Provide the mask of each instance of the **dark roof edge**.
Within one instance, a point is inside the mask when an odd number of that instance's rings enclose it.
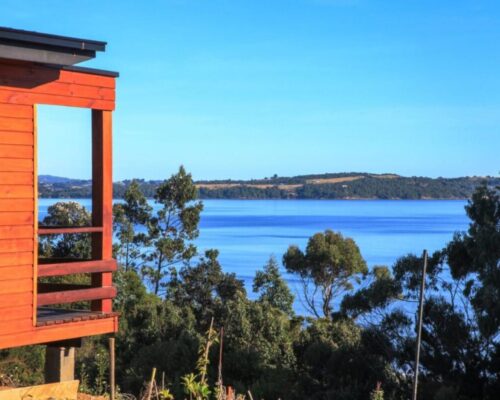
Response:
[[[119,72],[99,69],[90,68],[77,66],[50,66],[52,67],[63,70],[78,72],[87,73],[91,74],[98,75],[113,77],[119,77]]]
[[[93,40],[70,37],[22,30],[4,27],[0,27],[0,38],[31,43],[36,43],[49,46],[56,46],[82,50],[105,51],[106,42]]]

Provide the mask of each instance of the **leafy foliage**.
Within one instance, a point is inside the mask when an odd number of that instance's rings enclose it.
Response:
[[[66,234],[64,235],[45,235],[40,237],[39,244],[39,254],[44,257],[67,258],[78,258],[91,259],[91,243],[89,235],[83,234]],[[58,202],[48,208],[48,213],[41,224],[45,226],[91,226],[91,215],[83,206],[76,202]]]
[[[212,392],[208,383],[207,377],[209,362],[209,352],[212,345],[217,342],[217,333],[213,328],[213,318],[211,323],[206,335],[207,335],[206,339],[200,344],[199,355],[196,365],[196,369],[197,373],[190,373],[182,377],[183,386],[186,394],[190,395],[190,399],[199,400],[207,400]]]
[[[263,271],[257,271],[253,283],[253,290],[255,293],[259,293],[259,302],[266,303],[290,315],[293,315],[293,305],[294,297],[287,284],[282,278],[280,273],[278,264],[274,256],[271,256],[264,267]]]
[[[196,200],[196,191],[188,174],[181,169],[178,174],[165,182],[156,197],[161,211],[154,214],[144,201],[141,183],[133,184],[122,206],[115,208],[115,226],[119,242],[115,248],[122,266],[113,279],[119,290],[113,307],[122,314],[117,340],[117,359],[118,383],[123,391],[137,393],[154,366],[168,378],[163,398],[185,398],[186,394],[199,399],[214,397],[213,388],[219,380],[216,362],[222,349],[222,378],[240,393],[252,392],[255,399],[408,399],[411,391],[415,342],[416,303],[423,259],[413,254],[401,256],[392,267],[375,266],[369,272],[356,244],[350,239],[328,230],[312,236],[305,250],[291,246],[284,257],[285,267],[305,281],[321,294],[320,306],[315,317],[299,317],[290,312],[293,297],[281,276],[276,260],[272,259],[256,275],[252,286],[258,298],[253,301],[248,298],[242,281],[233,274],[224,273],[215,249],[198,256],[191,245],[196,236],[201,206]],[[427,275],[421,353],[420,399],[495,400],[500,392],[500,333],[498,301],[500,297],[500,197],[498,191],[483,184],[475,191],[466,209],[471,221],[468,232],[457,233],[446,247],[430,255]],[[0,382],[4,376],[18,384],[41,383],[43,373],[43,348],[35,347],[0,351]],[[104,338],[87,339],[78,356],[77,372],[89,392],[100,393],[107,391]],[[80,206],[59,204],[50,211],[47,223],[89,223],[89,213]],[[88,249],[80,237],[61,243],[55,240],[47,244],[48,254],[85,255]],[[142,263],[156,267],[160,256],[169,261],[162,262],[160,283],[165,292],[161,298],[142,276]],[[224,343],[216,343],[214,333],[224,326]],[[149,245],[146,254],[141,240]],[[272,177],[273,183],[284,178]],[[156,255],[149,259],[152,250]]]
[[[138,267],[138,263],[142,256],[142,248],[147,242],[147,236],[144,232],[136,231],[145,227],[151,217],[152,208],[148,203],[146,198],[140,189],[139,183],[135,180],[130,183],[124,195],[124,202],[114,204],[113,209],[113,228],[118,240],[113,247],[113,252],[115,257],[125,270]]]
[[[370,395],[370,400],[384,400],[384,393],[382,389],[381,388],[380,382],[376,384],[378,385],[377,386]]]
[[[170,269],[181,263],[187,263],[196,253],[196,247],[191,243],[199,235],[198,225],[203,207],[202,203],[196,201],[197,195],[197,190],[193,182],[191,175],[186,173],[185,169],[181,166],[177,174],[173,175],[158,187],[154,197],[155,201],[160,207],[157,211],[155,216],[150,218],[147,224],[148,234],[145,245],[149,249],[144,255],[144,264],[142,268],[143,274],[149,278],[154,288],[154,293],[158,295],[162,281]]]
[[[360,283],[360,277],[365,276],[368,272],[366,263],[362,257],[358,247],[352,239],[343,237],[342,234],[328,230],[323,233],[317,233],[309,239],[305,254],[296,246],[290,246],[283,258],[283,263],[288,271],[298,275],[302,281],[304,298],[308,308],[316,317],[320,316],[316,298],[317,292],[320,292],[321,301],[320,305],[324,318],[332,315],[332,301],[345,292],[353,290],[353,282]]]

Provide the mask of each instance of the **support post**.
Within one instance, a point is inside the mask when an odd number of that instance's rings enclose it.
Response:
[[[418,386],[419,363],[421,342],[421,337],[423,314],[424,297],[425,287],[425,282],[427,265],[427,261],[428,257],[427,250],[424,250],[423,255],[423,264],[421,285],[420,289],[419,306],[417,326],[417,331],[416,352],[414,373],[413,390],[412,400],[417,400]]]
[[[45,370],[45,383],[54,383],[74,380],[75,362],[75,347],[65,347],[48,345],[46,349]]]
[[[112,259],[112,200],[113,193],[112,170],[112,111],[92,110],[92,220],[93,226],[103,226],[103,233],[96,233],[92,234],[92,255],[93,259],[103,260]],[[112,272],[92,273],[92,286],[97,287],[108,286],[112,285]],[[112,300],[110,299],[92,301],[91,308],[93,311],[112,312]]]
[[[115,338],[110,336],[109,340],[109,344],[110,364],[110,400],[115,400],[115,390],[116,386],[115,379]]]

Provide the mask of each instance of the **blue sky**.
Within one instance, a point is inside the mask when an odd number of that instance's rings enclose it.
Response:
[[[3,0],[0,25],[4,26],[107,41],[109,49],[85,66],[119,71],[116,111],[114,115],[114,179],[141,177],[153,180],[168,177],[182,163],[198,179],[221,178],[244,178],[329,172],[362,171],[434,176],[498,175],[500,168],[500,2],[470,1],[267,0],[75,1]],[[40,172],[73,177],[90,177],[90,116],[87,110],[40,107]]]

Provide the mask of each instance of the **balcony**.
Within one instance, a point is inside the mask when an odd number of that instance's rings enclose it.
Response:
[[[111,301],[116,295],[116,289],[112,284],[111,277],[113,272],[117,270],[117,262],[113,259],[39,258],[37,271],[36,318],[36,327],[42,327],[66,323],[97,320],[105,318],[114,318],[118,314],[111,312]],[[37,235],[92,234],[92,248],[98,250],[102,242],[103,227],[57,227],[39,226]],[[38,278],[60,277],[85,274],[90,276],[91,284],[54,283],[38,282]],[[83,305],[87,305],[87,309],[81,309]],[[78,303],[78,308],[71,307]],[[92,252],[98,255],[99,251]]]

